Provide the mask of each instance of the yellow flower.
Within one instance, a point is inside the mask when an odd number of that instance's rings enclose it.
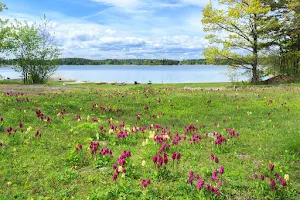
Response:
[[[122,166],[119,166],[118,169],[119,172],[122,172],[123,169]]]
[[[142,146],[145,146],[146,145],[145,142],[142,142]]]
[[[111,128],[109,131],[109,134],[113,134],[114,132],[113,128],[112,130]]]
[[[284,178],[287,182],[289,180],[289,176],[290,175],[286,174],[285,173]]]
[[[145,141],[146,146],[149,142],[149,140],[147,138]]]
[[[125,173],[122,173],[121,178],[125,178]]]
[[[141,164],[143,167],[146,165],[146,161],[144,159]]]

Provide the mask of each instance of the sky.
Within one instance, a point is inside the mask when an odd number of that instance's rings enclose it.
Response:
[[[202,10],[209,2],[209,0],[0,0],[7,5],[8,10],[0,14],[1,18],[24,20],[32,22],[39,22],[40,18],[45,14],[52,24],[56,43],[62,49],[62,53],[61,57],[76,57],[94,59],[137,59],[141,58],[156,59],[174,59],[178,60],[203,58],[202,51],[208,44],[205,38],[205,34],[201,22],[202,14]]]

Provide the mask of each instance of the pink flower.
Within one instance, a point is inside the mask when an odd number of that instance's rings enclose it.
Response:
[[[265,180],[265,176],[262,174],[261,173],[260,178],[263,182]]]
[[[2,141],[1,143],[0,141],[0,148],[3,144]]]
[[[39,135],[39,131],[37,129],[36,132],[34,136],[37,137]]]
[[[122,172],[125,173],[127,172],[126,168],[123,168]]]
[[[113,169],[117,169],[117,165],[115,164],[112,165]]]

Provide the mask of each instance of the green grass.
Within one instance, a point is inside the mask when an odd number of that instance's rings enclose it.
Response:
[[[220,84],[175,84],[115,86],[90,84],[80,85],[66,85],[74,91],[62,91],[41,94],[29,93],[23,88],[26,96],[0,94],[0,117],[5,118],[0,124],[0,140],[3,144],[0,148],[0,199],[122,199],[299,199],[300,183],[300,136],[300,126],[299,122],[300,110],[300,87],[296,85],[276,87],[246,87],[234,89],[230,83]],[[150,138],[149,128],[153,124],[160,124],[172,136],[165,142],[172,146],[166,151],[169,161],[165,168],[157,169],[152,160],[161,146]],[[192,186],[187,182],[191,169],[206,182],[216,185],[220,182],[224,185],[218,189],[222,193],[218,196],[204,188],[200,192],[195,186],[195,181]],[[121,172],[115,182],[112,178],[114,171],[111,164],[117,164],[117,159],[124,150],[130,150],[132,155],[124,166],[127,170],[124,178]],[[183,140],[185,127],[192,124],[199,129],[193,133],[201,134],[203,138],[200,143],[190,144],[192,132],[186,133],[186,140]],[[110,134],[109,119],[111,124],[119,126],[124,121],[125,127],[129,130],[129,136],[125,139],[116,138],[119,129]],[[276,180],[278,190],[272,190],[268,178],[263,182],[253,179],[253,173],[263,174]],[[215,131],[227,138],[227,143],[220,145],[213,144],[214,139],[205,135]],[[225,170],[218,183],[210,181],[212,171],[218,169],[222,164]],[[280,176],[289,175],[286,188],[282,186],[273,175],[277,172]],[[90,155],[90,141],[98,141],[100,144],[97,155]],[[101,157],[99,151],[106,146],[114,152],[112,156]],[[232,128],[239,133],[239,137],[230,139],[224,128]],[[51,118],[51,122],[41,121],[36,114],[36,109]],[[181,158],[178,164],[174,164],[171,158],[172,152],[181,152]],[[151,179],[151,184],[146,188],[141,187],[141,179]],[[177,132],[182,138],[178,145],[171,145]],[[220,158],[218,165],[209,159],[211,152]],[[143,132],[131,133],[134,126],[148,128]],[[100,106],[120,111],[117,113],[100,111]],[[184,90],[183,87],[204,88],[203,90]],[[9,135],[6,130],[9,126],[17,130]],[[270,164],[275,164],[274,172],[268,171]],[[83,144],[83,149],[76,151],[77,144]],[[34,137],[37,129],[43,136]],[[18,122],[23,122],[22,133]],[[107,132],[99,130],[102,125]],[[82,120],[76,120],[77,115],[81,116]],[[93,117],[97,118],[98,122],[92,122]],[[140,120],[136,119],[136,114],[140,114]],[[147,165],[140,165],[144,159]],[[49,86],[57,86],[62,84],[56,83]],[[93,104],[99,107],[93,110]],[[145,106],[149,106],[149,110],[145,111]],[[156,134],[162,134],[160,129]],[[160,117],[153,118],[152,114]],[[28,96],[29,102],[25,101]]]

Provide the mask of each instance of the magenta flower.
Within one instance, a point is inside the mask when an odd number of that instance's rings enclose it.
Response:
[[[206,184],[206,188],[209,192],[211,189],[211,185],[210,184]]]
[[[4,121],[4,118],[2,117],[0,117],[0,122]]]
[[[178,155],[174,152],[173,154],[172,152],[172,159],[175,160],[177,156]]]
[[[220,174],[224,174],[224,167],[221,165],[218,171],[219,171]]]
[[[2,144],[4,143],[0,142],[0,147],[4,145]]]
[[[158,159],[157,155],[156,157],[155,155],[152,159],[153,162],[156,163],[157,163]]]
[[[146,179],[142,179],[141,182],[142,186],[145,188],[149,185],[150,185],[151,182],[150,179],[144,180]]]
[[[113,175],[113,181],[117,181],[116,180],[118,176],[118,173],[116,171]]]
[[[201,190],[203,187],[205,182],[203,181],[205,180],[197,180],[196,187],[197,185],[198,190]]]
[[[164,163],[167,164],[168,162],[168,158],[166,153],[164,153]]]
[[[255,173],[253,176],[254,179],[258,179],[258,175]]]
[[[211,153],[210,156],[210,158],[213,162],[214,160],[214,154]]]
[[[127,172],[126,168],[123,168],[122,172],[125,173]]]
[[[117,165],[115,164],[112,165],[113,169],[117,169]]]
[[[34,136],[36,137],[39,136],[39,130],[36,130],[36,132]]]
[[[260,178],[263,182],[265,180],[265,176],[262,174],[261,173]]]
[[[275,164],[270,164],[270,168],[269,166],[270,171],[273,171],[275,166],[273,165]]]
[[[270,178],[270,182],[272,189],[276,189],[276,183],[274,179]]]
[[[20,128],[24,127],[23,126],[22,122],[20,122],[19,125]]]
[[[219,162],[219,158],[217,157],[215,157],[215,162],[218,163]]]
[[[282,187],[283,186],[286,186],[287,184],[286,180],[283,179],[281,182]]]
[[[179,152],[178,152],[176,158],[178,161],[181,157],[181,153]]]

